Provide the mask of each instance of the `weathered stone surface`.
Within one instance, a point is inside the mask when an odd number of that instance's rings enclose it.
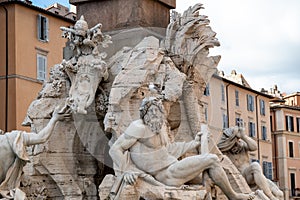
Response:
[[[106,175],[103,181],[99,187],[99,194],[100,200],[104,200],[110,197],[110,198],[114,199],[115,198],[119,200],[138,200],[141,198],[152,200],[158,199],[171,200],[193,199],[194,200],[205,200],[206,198],[207,192],[203,186],[196,185],[187,187],[186,189],[180,188],[170,187],[154,186],[150,184],[139,178],[134,186],[128,185],[123,186],[123,187],[119,194],[115,195],[111,193],[113,188],[112,188],[116,180],[116,177],[112,175]]]
[[[70,3],[77,5],[77,14],[85,16],[89,24],[93,26],[99,22],[106,22],[102,29],[105,31],[109,31],[118,29],[123,28],[140,27],[167,27],[169,20],[169,10],[175,8],[176,4],[176,0],[161,0],[157,1],[149,0],[118,0],[94,1],[70,0]]]

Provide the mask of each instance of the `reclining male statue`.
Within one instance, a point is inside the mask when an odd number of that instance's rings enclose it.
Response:
[[[0,199],[4,198],[7,199],[24,199],[24,193],[18,189],[23,168],[28,161],[29,163],[29,158],[26,151],[25,147],[27,146],[39,144],[46,142],[50,136],[57,122],[69,116],[69,109],[65,108],[59,111],[58,107],[54,112],[52,117],[46,127],[42,129],[39,133],[28,133],[24,131],[17,131],[17,130],[3,134],[4,132],[0,130],[1,134],[0,135],[0,191]],[[16,192],[14,195],[14,189]]]
[[[224,154],[228,156],[233,163],[244,177],[249,186],[255,185],[264,192],[265,195],[272,200],[283,199],[283,193],[273,182],[268,179],[263,175],[262,170],[258,162],[254,162],[250,163],[250,160],[248,152],[257,150],[257,143],[253,139],[246,135],[244,127],[240,126],[236,126],[224,130],[221,138],[217,146]]]
[[[150,175],[163,185],[176,187],[181,186],[188,182],[198,178],[203,171],[207,171],[209,176],[217,186],[218,185],[227,197],[232,200],[244,200],[253,198],[253,194],[246,194],[236,193],[232,188],[229,182],[226,174],[221,166],[217,156],[204,151],[199,155],[187,157],[179,161],[178,158],[190,150],[199,148],[202,139],[203,146],[203,140],[207,140],[202,133],[198,133],[193,141],[185,142],[168,143],[168,136],[164,124],[164,111],[162,103],[159,99],[152,97],[143,100],[140,110],[140,119],[132,122],[126,130],[116,141],[112,146],[109,153],[113,160],[116,173],[123,173],[123,180],[129,184],[133,184],[137,181],[137,176],[135,172],[131,170],[127,160],[129,158],[138,170]]]

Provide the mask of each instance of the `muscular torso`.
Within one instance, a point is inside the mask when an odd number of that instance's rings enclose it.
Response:
[[[15,159],[15,155],[9,144],[5,135],[0,135],[0,171],[0,184],[5,180],[6,174],[9,168],[13,163]]]
[[[156,134],[152,136],[147,138],[140,138],[136,144],[131,147],[130,151],[133,152],[145,152],[154,151],[158,149],[162,148],[162,144],[160,135],[158,134]]]
[[[244,145],[239,153],[232,153],[231,151],[225,152],[225,155],[227,155],[233,163],[238,169],[241,173],[242,172],[247,168],[249,167],[250,163],[249,155],[247,150],[245,146]]]
[[[173,163],[177,161],[177,160],[174,156],[170,155],[165,145],[163,144],[160,133],[158,134],[154,133],[146,126],[140,121],[136,121],[134,125],[128,128],[127,133],[125,133],[125,137],[131,138],[132,137],[136,138],[136,142],[130,146],[129,150],[132,162],[141,170],[153,175],[155,175],[157,171],[159,171],[169,166]],[[136,130],[136,126],[140,126],[139,132],[135,132],[135,134],[129,134]]]

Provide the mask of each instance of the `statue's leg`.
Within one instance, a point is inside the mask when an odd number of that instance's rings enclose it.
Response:
[[[271,200],[278,200],[272,193],[269,187],[269,186],[268,182],[266,178],[263,174],[260,166],[257,162],[253,162],[250,166],[243,171],[243,174],[248,184],[251,184],[255,183]]]
[[[184,159],[173,164],[165,170],[159,173],[155,176],[157,180],[162,182],[167,185],[174,186],[180,186],[196,177],[205,170],[208,170],[209,175],[216,185],[218,185],[228,198],[232,200],[245,200],[250,199],[251,195],[241,194],[235,192],[232,188],[225,172],[221,166],[219,160],[217,156],[213,154],[200,154],[202,155],[193,156],[185,158]]]
[[[155,175],[155,178],[160,181],[167,185],[172,186],[180,186],[187,182],[192,180],[197,177],[205,170],[210,168],[218,159],[216,155],[212,154],[201,154],[203,155],[199,155],[187,157],[171,165],[165,170],[162,171]]]
[[[267,179],[269,186],[269,187],[274,195],[278,198],[280,199],[284,199],[284,195],[282,191],[280,190],[276,184],[271,181],[272,180]]]

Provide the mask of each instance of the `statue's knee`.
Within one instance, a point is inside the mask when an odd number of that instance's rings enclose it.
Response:
[[[208,159],[210,163],[214,164],[219,165],[220,162],[218,156],[214,154],[207,154],[207,159]]]

